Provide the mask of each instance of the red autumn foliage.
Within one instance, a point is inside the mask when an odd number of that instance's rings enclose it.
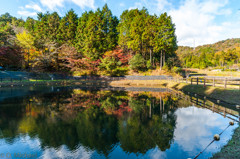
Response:
[[[18,50],[20,49],[17,49],[9,47],[3,47],[5,46],[1,47],[0,48],[0,65],[6,67],[19,67],[21,65],[22,57],[20,52]]]
[[[122,51],[124,50],[119,47],[118,46],[115,50],[106,52],[104,55],[104,59],[106,57],[113,57],[117,60],[115,61],[121,61],[122,65],[124,66],[128,65],[128,61],[131,59],[131,55]]]
[[[75,59],[73,58],[67,58],[69,64],[68,66],[71,70],[72,71],[79,71],[86,70],[86,74],[96,74],[99,69],[98,66],[101,61],[100,59],[93,61],[92,62],[90,58],[87,58]]]

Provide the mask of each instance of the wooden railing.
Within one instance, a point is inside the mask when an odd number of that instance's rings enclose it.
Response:
[[[206,85],[210,86],[208,85],[215,87],[216,85],[220,86],[224,86],[222,87],[226,88],[228,87],[228,85],[234,86],[238,86],[239,90],[240,88],[240,78],[235,78],[219,77],[192,77],[190,78],[191,84],[203,85],[206,86]]]

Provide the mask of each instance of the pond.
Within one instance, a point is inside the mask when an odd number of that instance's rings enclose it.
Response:
[[[224,130],[232,119],[238,119],[235,111],[231,111],[233,115],[222,113],[215,110],[223,108],[226,112],[226,109],[220,105],[215,105],[209,101],[205,101],[197,99],[198,103],[194,104],[195,98],[187,96],[181,96],[168,90],[162,89],[152,91],[140,90],[119,90],[113,91],[109,90],[91,89],[72,87],[26,87],[12,89],[0,88],[0,158],[19,158],[23,157],[34,158],[121,158],[193,158],[207,146],[212,141],[214,134],[218,134]],[[214,153],[218,152],[230,140],[234,130],[238,125],[228,127],[221,136],[221,140],[212,143],[198,158],[209,158]],[[214,106],[210,109],[206,105]]]

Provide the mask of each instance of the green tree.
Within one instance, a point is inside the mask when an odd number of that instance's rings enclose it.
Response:
[[[161,53],[159,57],[160,57],[160,69],[161,69],[165,62],[167,58],[175,55],[175,51],[177,50],[177,39],[175,33],[175,26],[172,22],[171,17],[167,15],[166,11],[165,13],[161,14],[157,21],[157,23],[156,27],[158,28],[156,32],[155,32],[156,34],[154,40],[154,51],[160,53]]]
[[[99,59],[105,52],[111,50],[115,48],[117,43],[117,32],[116,28],[118,24],[118,19],[114,16],[112,15],[111,11],[106,4],[100,11],[99,7],[96,12],[84,12],[80,18],[79,18],[77,31],[76,40],[76,44],[78,51],[82,53],[85,56],[93,60]]]
[[[66,43],[71,44],[69,45],[74,45],[75,41],[76,32],[77,26],[77,19],[78,19],[77,15],[72,8],[71,10],[67,12],[67,13],[61,20],[59,26],[59,31],[57,37],[59,41],[61,44]]]
[[[26,28],[29,32],[33,33],[34,31],[34,26],[36,22],[33,18],[29,17],[26,19],[25,26],[24,24],[25,30]]]

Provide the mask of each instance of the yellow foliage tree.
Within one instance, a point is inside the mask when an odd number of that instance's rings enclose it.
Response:
[[[16,35],[17,41],[22,48],[25,53],[24,58],[26,62],[27,60],[27,67],[31,66],[30,65],[30,60],[33,60],[35,55],[36,50],[35,52],[34,41],[34,37],[30,34],[25,31],[21,32],[23,33],[19,33]]]

